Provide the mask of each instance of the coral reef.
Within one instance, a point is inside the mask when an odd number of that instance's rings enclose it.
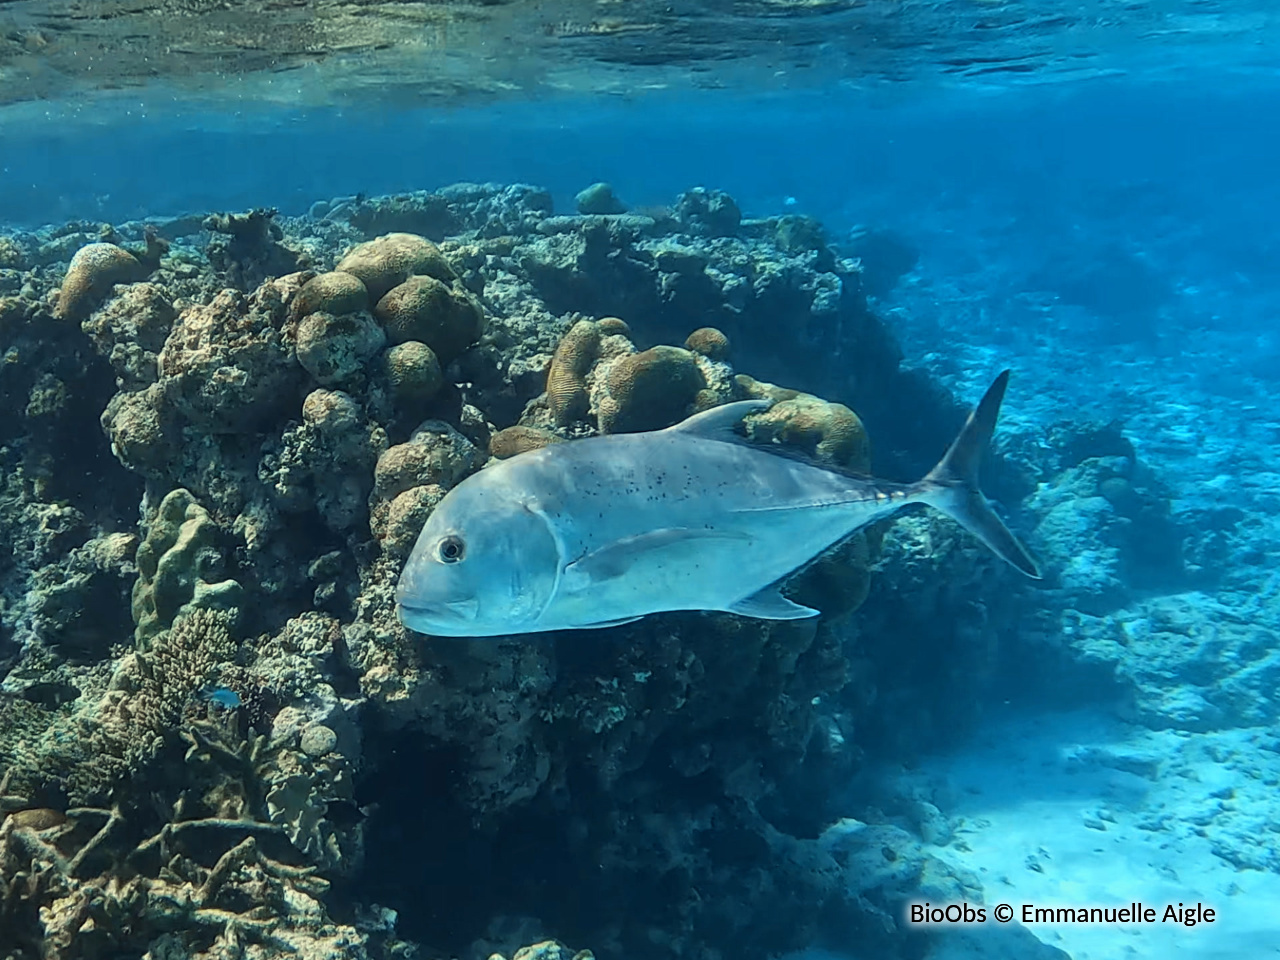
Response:
[[[586,377],[596,359],[601,334],[597,322],[582,320],[574,324],[560,341],[553,356],[547,373],[546,394],[553,420],[557,425],[565,426],[586,414],[588,405]]]
[[[580,191],[575,198],[575,202],[578,213],[586,215],[613,215],[626,213],[628,208],[617,198],[611,185],[605,182],[597,182]]]
[[[413,276],[393,288],[377,302],[375,313],[383,325],[390,341],[397,344],[412,341],[424,342],[446,364],[459,356],[465,349],[478,340],[483,331],[483,315],[477,304],[463,291],[450,287],[432,276]]]
[[[358,245],[345,255],[336,267],[336,271],[348,273],[362,281],[372,302],[377,303],[390,291],[415,276],[429,277],[445,282],[453,280],[456,274],[434,243],[422,237],[405,233],[391,233]]]
[[[657,346],[641,352],[622,356],[610,364],[602,377],[603,390],[597,404],[599,426],[603,433],[630,432],[657,429],[671,425],[689,413],[699,392],[705,388],[706,381],[691,352],[677,347]]]
[[[73,257],[60,290],[54,316],[58,319],[78,321],[85,319],[102,301],[114,285],[133,283],[144,279],[155,270],[167,246],[153,235],[148,233],[146,250],[135,254],[113,243],[101,242],[89,244],[79,249]]]
[[[936,460],[963,409],[899,367],[896,344],[862,299],[859,266],[829,250],[819,227],[801,218],[747,219],[727,194],[695,189],[653,217],[614,209],[554,217],[549,195],[535,187],[463,184],[432,193],[326,200],[301,219],[264,211],[161,223],[173,246],[143,277],[57,300],[77,324],[47,324],[58,268],[101,231],[94,223],[50,230],[21,245],[22,273],[0,299],[0,347],[9,352],[0,398],[21,415],[0,426],[0,528],[14,555],[0,560],[0,954],[75,960],[114,955],[405,957],[407,936],[435,956],[508,956],[523,944],[559,936],[608,956],[761,956],[851,935],[886,959],[921,955],[897,910],[905,897],[973,894],[974,880],[950,874],[921,846],[925,817],[861,804],[859,833],[829,794],[832,779],[851,781],[870,753],[904,757],[930,737],[963,726],[1021,614],[1020,594],[962,533],[924,517],[861,533],[799,574],[786,589],[825,614],[819,621],[765,623],[706,613],[669,615],[594,634],[448,643],[408,634],[394,616],[395,579],[423,523],[447,491],[487,462],[586,435],[660,428],[715,404],[761,395],[777,402],[746,425],[747,437],[850,470],[867,470],[872,452],[896,469]],[[1105,503],[1126,517],[1159,521],[1157,500],[1114,471],[1094,476]],[[68,436],[83,438],[92,483],[72,483]],[[590,956],[542,941],[519,959]],[[114,227],[120,243],[145,240],[143,224]],[[928,669],[942,650],[953,670]]]

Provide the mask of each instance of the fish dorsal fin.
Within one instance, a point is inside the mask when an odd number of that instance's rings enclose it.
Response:
[[[775,620],[788,620],[809,618],[820,615],[820,611],[795,603],[782,595],[777,584],[771,584],[763,589],[725,608],[725,612],[758,619]]]
[[[772,406],[772,401],[763,399],[753,399],[733,402],[714,407],[696,414],[669,428],[671,432],[684,433],[720,441],[743,442],[744,438],[735,431],[735,427],[748,415],[759,412]]]
[[[661,432],[678,432],[739,445],[764,454],[798,462],[822,471],[859,480],[872,479],[864,472],[818,459],[802,450],[777,441],[757,441],[734,430],[745,417],[772,407],[775,401],[765,399],[752,399],[724,404],[696,414]]]

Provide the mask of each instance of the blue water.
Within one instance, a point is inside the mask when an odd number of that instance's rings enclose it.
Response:
[[[288,214],[302,214],[315,199],[363,192],[372,196],[466,181],[529,182],[550,188],[564,210],[582,185],[605,177],[633,204],[662,204],[693,184],[715,185],[759,215],[779,211],[786,196],[831,224],[899,220],[923,208],[939,216],[968,204],[988,203],[990,220],[1061,210],[1093,213],[1130,193],[1162,194],[1170,212],[1197,223],[1265,216],[1255,197],[1271,192],[1271,162],[1277,154],[1276,88],[1201,71],[1184,85],[1103,79],[1060,88],[920,92],[893,97],[844,91],[754,97],[650,94],[629,102],[562,99],[540,103],[400,112],[255,108],[242,116],[149,110],[143,105],[109,107],[89,125],[81,111],[25,123],[22,117],[6,125],[2,216],[19,224],[90,215],[116,220],[270,202]]]
[[[864,231],[890,236],[912,255],[866,302],[902,358],[872,376],[838,350],[792,364],[798,327],[744,335],[735,371],[784,370],[791,386],[864,408],[876,469],[924,470],[999,369],[1014,369],[986,489],[1047,568],[1043,586],[1016,584],[943,520],[912,515],[890,531],[865,605],[824,635],[849,674],[835,683],[829,659],[779,633],[762,647],[694,615],[623,630],[474,647],[430,641],[407,652],[385,638],[386,578],[368,530],[322,529],[323,504],[284,514],[285,535],[206,477],[217,533],[201,579],[244,579],[257,645],[288,660],[289,687],[252,698],[225,679],[229,716],[294,716],[310,797],[325,788],[333,836],[364,836],[363,866],[338,869],[349,852],[263,831],[263,849],[335,881],[317,901],[360,945],[328,956],[401,956],[392,929],[429,956],[479,956],[555,937],[603,958],[713,956],[709,951],[865,960],[1019,958],[1249,960],[1280,955],[1280,493],[1280,179],[1280,80],[1257,65],[1279,40],[1264,20],[1198,62],[1144,70],[1150,48],[1107,50],[1109,69],[1078,79],[817,83],[781,90],[762,78],[720,90],[545,95],[442,106],[256,104],[137,91],[0,106],[0,230],[33,246],[66,221],[116,224],[267,207],[331,245],[351,238],[309,218],[316,202],[440,189],[454,183],[533,184],[551,192],[556,214],[573,214],[578,190],[603,179],[630,208],[666,207],[697,185],[729,193],[749,219],[801,214],[820,219],[835,253],[877,263]],[[126,624],[134,566],[72,555],[93,536],[141,530],[166,492],[203,476],[165,464],[127,479],[96,431],[112,372],[95,359],[88,402],[68,422],[92,434],[88,455],[36,413],[34,380],[0,379],[18,426],[0,435],[13,530],[36,530],[0,561],[0,694],[59,709],[100,696],[124,649],[43,647],[44,590],[92,567],[107,586],[83,593]],[[283,489],[301,414],[291,409],[266,426],[183,434],[182,447]],[[1023,917],[1021,909],[1128,906],[1207,905],[1214,921],[1126,924]],[[922,901],[1013,906],[1026,924],[911,926],[898,908]],[[42,322],[65,257],[26,275],[0,273],[0,298],[36,282],[25,322]],[[0,956],[35,957],[25,913],[0,909]],[[62,781],[37,797],[0,796],[0,810],[68,809]],[[50,361],[0,325],[11,370]],[[333,636],[281,635],[285,618],[333,616]],[[314,771],[330,748],[351,762],[343,789]],[[113,949],[158,951],[170,929],[157,922],[153,941],[103,934]],[[658,318],[626,316],[640,350],[659,341]],[[223,848],[185,849],[198,888]],[[330,724],[337,744],[308,754],[304,722]],[[444,373],[468,390],[489,368],[466,359]],[[153,789],[170,806],[183,774],[177,759]],[[96,870],[160,876],[122,854]],[[364,477],[378,457],[361,452],[333,462]],[[211,957],[201,933],[167,956]],[[383,441],[405,443],[410,428],[386,414]],[[56,505],[83,512],[58,535]],[[89,484],[47,480],[60,469],[87,474]],[[505,287],[485,307],[494,315],[514,302]],[[111,497],[86,494],[98,469]],[[235,803],[219,811],[205,816],[250,819]]]

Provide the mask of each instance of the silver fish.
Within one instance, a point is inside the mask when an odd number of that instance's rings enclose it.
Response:
[[[724,404],[660,431],[594,437],[546,447],[491,464],[451,489],[427,520],[402,573],[396,595],[399,618],[409,628],[433,636],[476,637],[613,626],[663,611],[706,610],[779,620],[813,617],[820,612],[783,597],[780,582],[856,531],[913,503],[926,503],[956,520],[1022,573],[1038,579],[1037,564],[989,506],[978,488],[978,465],[992,434],[1009,377],[1007,369],[994,381],[939,464],[916,484],[897,484],[841,472],[750,443],[734,431],[743,417],[769,407],[769,401],[753,400]]]

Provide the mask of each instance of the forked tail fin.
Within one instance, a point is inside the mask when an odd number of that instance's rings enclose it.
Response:
[[[1011,371],[1005,370],[993,382],[976,408],[972,411],[957,437],[939,463],[918,484],[920,499],[946,514],[972,533],[997,555],[1029,577],[1040,579],[1038,566],[1026,549],[990,507],[979,488],[979,469],[982,457],[991,439]]]

